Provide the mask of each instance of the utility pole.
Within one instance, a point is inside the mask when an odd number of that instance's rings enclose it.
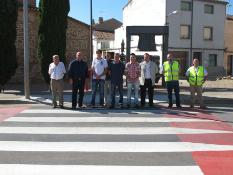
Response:
[[[193,20],[194,14],[194,1],[192,0],[191,3],[191,19],[190,34],[190,52],[189,65],[187,66],[191,66],[193,54],[193,22],[194,18]]]
[[[93,28],[92,21],[93,23],[92,19],[93,21],[92,8],[92,0],[90,0],[90,58],[92,61],[93,57]]]
[[[29,46],[28,41],[29,43],[28,39],[29,41],[28,32],[28,0],[23,0],[23,16],[24,32],[24,89],[25,97],[26,99],[30,99],[30,95],[29,78]]]

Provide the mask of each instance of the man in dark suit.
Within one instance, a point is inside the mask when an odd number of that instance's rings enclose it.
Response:
[[[77,92],[79,92],[79,96],[78,103],[79,108],[85,107],[83,105],[84,90],[85,82],[86,78],[88,78],[88,67],[86,62],[84,61],[83,60],[83,56],[82,58],[81,52],[77,52],[76,55],[76,59],[70,63],[68,70],[68,75],[70,84],[72,84],[72,109],[76,109],[77,103]]]

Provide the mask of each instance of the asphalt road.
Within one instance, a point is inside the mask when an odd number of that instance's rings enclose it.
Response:
[[[231,107],[210,107],[207,111],[193,110],[186,108],[179,110],[162,108],[138,110],[114,110],[100,109],[88,110],[52,109],[50,105],[34,104],[29,105],[9,106],[5,105],[0,107],[0,175],[52,175],[50,174],[62,175],[66,174],[73,175],[109,174],[113,175],[117,174],[126,175],[132,174],[139,175],[188,175],[230,175],[233,171],[233,129],[232,125],[233,121],[233,111]]]

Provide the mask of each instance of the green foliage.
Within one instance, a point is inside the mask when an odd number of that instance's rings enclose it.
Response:
[[[48,67],[52,60],[52,56],[55,54],[59,55],[61,61],[65,62],[66,40],[67,19],[70,8],[69,4],[69,0],[40,0],[39,6],[40,18],[38,37],[38,57],[41,67],[41,72],[47,84],[50,80],[48,73]]]
[[[16,26],[18,11],[18,7],[17,0],[0,0],[0,85],[5,85],[10,78],[14,75],[17,67],[16,50],[15,42],[16,40]]]

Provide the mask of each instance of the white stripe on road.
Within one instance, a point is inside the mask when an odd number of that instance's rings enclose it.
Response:
[[[84,165],[28,165],[2,164],[4,165],[0,165],[1,174],[6,175],[52,175],[50,174],[59,175],[65,175],[63,174],[76,175],[78,174],[83,175],[110,175],[108,174],[115,175],[156,175],[175,175],[173,174],[182,175],[204,175],[201,170],[198,166],[96,166],[92,165],[88,166]]]
[[[184,152],[207,151],[233,151],[233,145],[222,145],[208,144],[200,143],[178,142],[41,142],[9,141],[0,141],[0,151],[23,151],[25,152],[29,151],[36,152],[40,151],[47,152],[142,152],[146,153],[151,152]]]
[[[181,118],[175,118],[157,117],[12,117],[4,121],[13,122],[63,122],[67,123],[80,122],[121,122],[123,123],[128,122],[132,123],[137,122],[213,122],[210,120],[195,119]]]
[[[165,134],[200,134],[221,133],[233,133],[232,131],[209,130],[207,129],[193,129],[185,128],[163,127],[113,127],[0,127],[0,134],[4,133],[19,134],[91,134],[96,134],[117,135],[144,135],[149,134],[147,135],[158,134],[162,135]]]
[[[90,112],[91,111],[80,111],[72,110],[56,109],[46,109],[42,110],[38,109],[29,109],[21,112],[21,113],[42,114],[74,114],[90,114]],[[154,111],[152,110],[148,110],[148,112],[144,111],[133,111],[132,113],[136,114],[145,115],[149,115],[153,114],[156,115],[156,113],[161,111],[163,110],[158,110]],[[111,111],[111,114],[130,114],[131,111],[127,112],[127,110],[118,110],[116,111]],[[178,112],[185,113],[193,114],[197,114],[200,112],[190,111],[185,111],[181,110]],[[91,114],[95,115],[96,114],[101,114],[99,113],[95,111],[96,112],[91,112]],[[105,111],[108,111],[104,109],[102,109]]]

